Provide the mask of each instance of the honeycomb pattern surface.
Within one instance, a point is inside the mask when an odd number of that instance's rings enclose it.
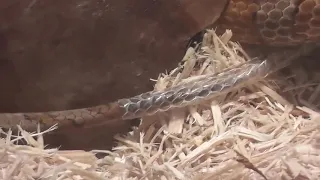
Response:
[[[306,42],[315,42],[320,40],[320,0],[231,0],[228,5],[225,11],[217,22],[218,26],[218,32],[227,29],[231,29],[234,33],[235,40],[246,43],[255,44],[286,45],[297,45]]]

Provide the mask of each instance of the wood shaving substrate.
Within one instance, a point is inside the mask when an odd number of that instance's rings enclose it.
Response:
[[[319,132],[320,114],[307,108],[292,105],[276,91],[278,87],[274,82],[265,79],[232,91],[227,95],[223,95],[197,105],[174,110],[143,118],[141,125],[125,136],[116,136],[117,146],[111,151],[102,150],[89,152],[80,151],[63,151],[56,149],[46,149],[43,143],[42,133],[30,134],[21,129],[21,136],[14,137],[15,141],[22,139],[28,140],[29,145],[14,145],[11,139],[13,135],[9,132],[6,139],[1,139],[0,178],[6,180],[17,179],[50,179],[54,180],[71,179],[69,180],[92,179],[96,180],[103,179],[159,179],[163,180],[182,179],[320,179],[320,136]],[[168,74],[161,74],[156,82],[155,89],[159,91],[182,82],[207,74],[215,73],[248,60],[248,57],[237,43],[230,41],[232,31],[227,31],[221,36],[217,36],[213,30],[208,30],[205,35],[201,46],[194,48],[189,48],[180,65]],[[99,159],[94,155],[99,152],[107,155],[103,158]],[[36,141],[34,137],[39,137]]]

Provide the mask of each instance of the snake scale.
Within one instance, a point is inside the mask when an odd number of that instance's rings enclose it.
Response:
[[[281,68],[290,59],[296,58],[302,54],[307,53],[310,49],[309,43],[316,43],[320,42],[320,0],[231,0],[227,2],[225,9],[218,20],[215,23],[219,30],[231,29],[234,34],[234,40],[245,43],[254,44],[262,44],[272,46],[281,46],[284,48],[291,46],[300,46],[299,50],[293,50],[283,51],[282,55],[276,54],[270,54],[267,58],[268,60],[255,59],[239,66],[195,81],[173,87],[168,89],[163,92],[148,92],[130,98],[120,99],[109,104],[86,108],[61,111],[26,113],[4,113],[0,114],[0,127],[9,128],[16,128],[16,125],[20,125],[24,130],[35,130],[39,123],[42,127],[49,127],[56,124],[60,126],[77,125],[83,127],[88,125],[97,124],[112,120],[137,118],[155,113],[161,111],[166,111],[172,108],[186,106],[213,97],[223,91],[227,91],[252,79],[264,76],[271,72],[273,67]]]

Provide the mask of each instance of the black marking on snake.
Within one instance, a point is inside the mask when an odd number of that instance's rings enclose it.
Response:
[[[224,86],[221,84],[220,83],[212,85],[211,89],[210,89],[212,92],[219,91],[224,89]]]
[[[171,102],[175,99],[175,95],[174,94],[170,94],[167,96],[167,100]]]
[[[135,104],[128,104],[127,106],[127,110],[130,112],[137,112],[139,110],[139,106],[138,108]]]
[[[181,103],[185,100],[182,98],[180,97],[182,96],[179,96],[177,97],[171,102],[175,104]]]
[[[162,101],[162,97],[158,96],[160,97],[155,98],[153,102],[154,105],[159,106],[161,105]]]
[[[206,89],[202,89],[198,94],[198,96],[203,97],[208,96],[209,95],[209,91]]]
[[[162,103],[160,107],[161,109],[165,109],[165,110],[171,105],[170,102],[166,101]]]
[[[149,100],[142,100],[140,103],[140,107],[143,109],[148,109],[152,106]]]
[[[196,98],[195,97],[193,94],[188,94],[185,98],[186,101],[191,101]]]

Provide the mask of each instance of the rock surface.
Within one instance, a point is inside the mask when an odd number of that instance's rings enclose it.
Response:
[[[149,0],[134,1],[124,0],[51,0],[44,1],[33,0],[2,0],[0,4],[0,79],[0,112],[22,112],[60,110],[87,107],[109,102],[120,98],[132,96],[152,89],[150,78],[157,78],[158,74],[168,69],[174,68],[183,56],[189,38],[193,35],[209,25],[220,15],[226,1],[198,0],[173,1]],[[64,149],[79,148],[100,148],[99,141],[103,140],[103,146],[109,144],[114,132],[125,132],[131,126],[131,122],[121,122],[107,125],[98,129],[62,131],[50,138],[48,142],[54,145],[62,145]]]

